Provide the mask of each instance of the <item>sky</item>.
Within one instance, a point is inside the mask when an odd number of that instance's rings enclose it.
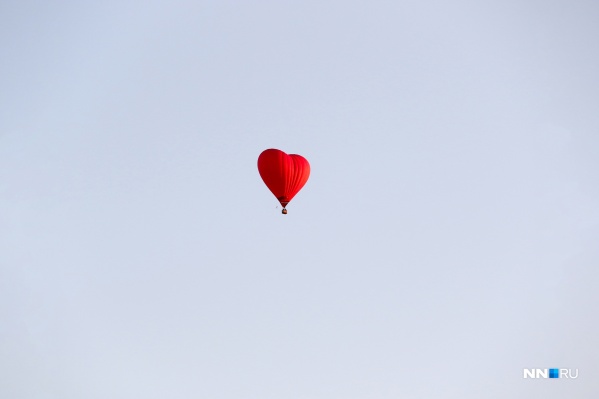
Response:
[[[599,396],[599,83],[599,3],[591,0],[464,1],[105,1],[101,2],[4,0],[0,4],[0,397],[19,399],[190,398],[224,399],[549,398],[593,398]],[[302,155],[311,163],[311,178],[282,216],[280,205],[261,180],[256,167],[258,155],[268,147]],[[578,379],[523,379],[523,368],[577,368]]]

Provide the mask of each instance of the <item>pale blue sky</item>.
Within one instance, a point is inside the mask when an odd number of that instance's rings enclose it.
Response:
[[[599,268],[599,4],[595,1],[249,1],[158,1],[48,2],[0,1],[0,397],[20,399],[220,398],[224,399],[547,398],[591,398],[599,396]],[[282,216],[278,203],[262,182],[256,167],[258,154],[267,147],[303,155],[312,163],[311,179]],[[579,368],[578,380],[523,380],[522,368]]]

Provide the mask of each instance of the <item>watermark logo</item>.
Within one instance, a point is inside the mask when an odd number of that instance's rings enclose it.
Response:
[[[578,369],[562,369],[556,368],[544,369],[540,369],[523,369],[523,378],[527,378],[538,379],[542,378],[544,379],[551,378],[549,379],[561,378],[574,379],[578,378]]]

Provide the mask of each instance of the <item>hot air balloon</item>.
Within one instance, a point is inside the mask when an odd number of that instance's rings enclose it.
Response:
[[[295,154],[288,154],[277,149],[267,149],[261,153],[258,159],[258,170],[262,179],[266,185],[283,207],[282,213],[287,214],[286,206],[301,189],[306,183],[310,174],[310,166],[307,160],[302,156]]]

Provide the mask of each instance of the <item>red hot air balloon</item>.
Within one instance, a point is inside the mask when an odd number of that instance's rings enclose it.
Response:
[[[282,213],[287,214],[286,206],[292,199],[302,188],[308,180],[310,173],[310,166],[308,162],[304,157],[294,154],[286,154],[285,152],[275,149],[267,149],[261,153],[258,159],[258,170],[264,182],[269,189],[279,201],[283,207]]]

